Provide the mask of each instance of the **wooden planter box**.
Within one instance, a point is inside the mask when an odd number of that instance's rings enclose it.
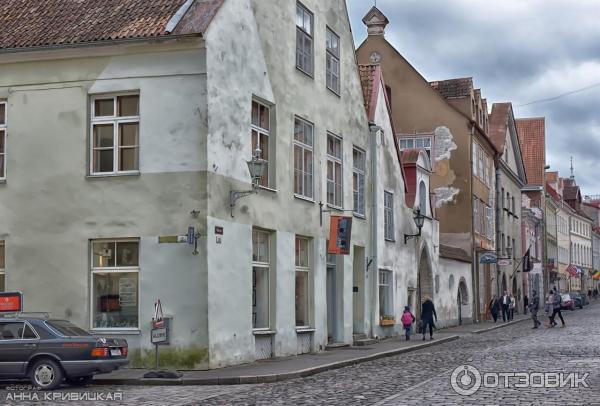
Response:
[[[391,326],[395,325],[395,320],[383,320],[383,319],[379,321],[380,326]]]

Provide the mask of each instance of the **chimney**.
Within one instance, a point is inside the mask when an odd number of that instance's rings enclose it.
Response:
[[[367,26],[368,36],[374,35],[385,36],[385,28],[389,23],[389,21],[385,15],[376,7],[372,7],[370,11],[366,14],[362,21]]]

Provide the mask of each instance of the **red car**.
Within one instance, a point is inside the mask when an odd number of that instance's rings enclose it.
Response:
[[[567,309],[573,311],[575,310],[575,300],[568,294],[563,294],[562,297],[561,309]]]

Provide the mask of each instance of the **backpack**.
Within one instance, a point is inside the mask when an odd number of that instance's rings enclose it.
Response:
[[[406,326],[411,325],[413,321],[413,317],[411,313],[407,311],[408,312],[404,312],[401,318],[401,321],[404,326]]]

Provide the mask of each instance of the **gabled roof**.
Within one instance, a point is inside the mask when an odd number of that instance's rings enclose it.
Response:
[[[494,103],[492,106],[492,111],[489,117],[489,131],[488,133],[491,140],[501,153],[505,150],[504,149],[506,138],[506,133],[508,129],[509,119],[509,115],[511,108],[511,103]]]
[[[527,118],[515,120],[517,128],[518,136],[526,172],[528,185],[543,186],[543,180],[545,168],[545,118],[539,117],[537,118]]]
[[[470,97],[473,90],[473,77],[468,77],[466,78],[459,78],[437,81],[430,82],[431,87],[438,91],[444,98],[448,99],[457,98]]]
[[[460,261],[470,263],[472,262],[472,257],[464,250],[459,248],[446,245],[440,243],[439,249],[439,253],[440,257],[457,260]]]
[[[201,34],[207,29],[210,22],[225,0],[44,0],[0,0],[0,50],[10,51],[52,46],[62,46],[120,40],[143,39],[189,34]],[[176,25],[167,31],[168,22]]]

